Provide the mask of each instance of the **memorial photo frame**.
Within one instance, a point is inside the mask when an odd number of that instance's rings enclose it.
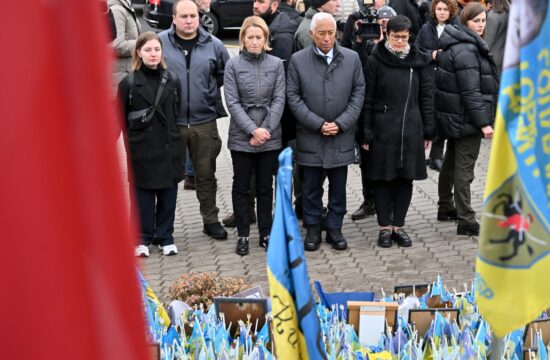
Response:
[[[410,309],[408,316],[408,324],[414,324],[415,328],[418,333],[418,339],[423,338],[430,326],[435,317],[435,313],[438,312],[443,316],[446,317],[450,316],[450,321],[456,321],[459,326],[459,309],[455,308],[429,308],[427,309]]]
[[[401,293],[405,294],[405,297],[412,296],[414,290],[416,297],[420,298],[420,297],[424,295],[428,292],[430,288],[430,284],[411,284],[409,285],[399,285],[394,287],[394,296],[398,295]]]
[[[238,329],[238,321],[242,320],[245,324],[249,322],[252,324],[252,329],[257,328],[257,332],[263,327],[266,321],[266,315],[268,311],[267,300],[266,298],[259,299],[257,298],[245,298],[223,297],[215,297],[214,300],[215,311],[218,318],[223,319],[226,327],[231,323],[231,327],[229,330],[230,335],[234,337]]]
[[[361,307],[364,306],[378,307],[381,306],[385,308],[385,316],[388,328],[390,326],[392,332],[395,332],[398,316],[398,302],[386,302],[364,301],[348,301],[347,305],[348,309],[348,323],[352,325],[357,333],[359,332],[360,315]]]
[[[547,345],[550,341],[550,319],[543,319],[539,320],[536,320],[526,325],[524,333],[524,348],[528,350],[530,348],[532,349],[537,348],[536,337],[536,331],[537,333],[540,329],[542,333],[543,342]]]

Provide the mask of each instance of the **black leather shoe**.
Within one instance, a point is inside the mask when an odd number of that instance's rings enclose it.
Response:
[[[352,212],[351,219],[354,220],[360,220],[375,214],[375,210],[374,201],[372,200],[365,200],[360,206],[353,214]]]
[[[380,247],[384,248],[388,248],[392,247],[393,243],[392,236],[392,231],[389,229],[381,229],[379,233],[377,244]]]
[[[437,216],[437,220],[440,221],[456,221],[457,219],[457,213],[456,209],[452,209],[454,210],[438,210]]]
[[[428,167],[440,173],[443,162],[443,160],[442,159],[431,159],[431,158],[427,160]]]
[[[341,229],[327,229],[326,238],[327,243],[331,244],[332,248],[336,250],[343,250],[347,249],[347,242],[343,235],[342,234]]]
[[[269,236],[260,236],[259,242],[259,246],[263,248],[267,251],[267,249],[269,241]]]
[[[407,233],[402,229],[398,229],[397,231],[393,231],[391,236],[393,240],[398,246],[403,247],[408,247],[412,246],[412,241]]]
[[[217,240],[223,240],[227,239],[227,233],[225,229],[223,228],[219,222],[215,222],[217,223],[208,224],[204,224],[203,233],[204,233],[213,238]]]
[[[304,249],[307,251],[315,251],[319,249],[321,244],[321,226],[319,225],[310,226],[312,225],[308,226],[307,225],[307,229],[306,236],[304,242]]]
[[[479,228],[480,228],[478,223],[461,223],[463,224],[458,224],[457,229],[457,235],[478,236],[479,234]]]
[[[248,254],[249,252],[249,242],[248,237],[239,237],[236,248],[236,253],[241,256],[244,256]]]

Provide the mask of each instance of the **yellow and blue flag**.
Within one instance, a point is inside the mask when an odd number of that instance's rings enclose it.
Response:
[[[487,180],[478,255],[476,266],[476,296],[480,311],[498,337],[502,337],[507,333],[535,319],[544,310],[550,306],[550,283],[547,278],[550,271],[550,21],[548,0],[514,0],[511,8],[501,85]]]
[[[292,152],[291,148],[287,148],[279,155],[279,166],[277,178],[276,203],[273,222],[267,254],[267,270],[272,304],[273,330],[276,358],[288,360],[299,359],[304,360],[308,359],[315,360],[327,359],[325,348],[320,329],[320,325],[309,281],[304,250],[296,217],[291,205],[292,183]]]

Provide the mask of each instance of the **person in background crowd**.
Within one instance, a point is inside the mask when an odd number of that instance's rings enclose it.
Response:
[[[320,12],[314,15],[310,24],[310,32],[314,45],[295,53],[292,57],[288,68],[287,89],[287,101],[296,118],[296,163],[303,167],[302,195],[303,199],[303,217],[307,232],[304,243],[305,250],[312,251],[319,249],[321,242],[321,220],[323,208],[321,174],[325,170],[329,180],[328,209],[326,220],[327,233],[326,240],[335,250],[346,250],[347,242],[341,231],[344,216],[346,212],[346,196],[347,166],[355,160],[355,133],[364,97],[365,84],[359,57],[354,51],[336,45],[336,22],[332,14]]]
[[[508,0],[492,0],[492,9],[488,12],[486,29],[484,39],[486,42],[495,61],[497,68],[497,73],[500,75],[502,71],[505,45],[508,26],[509,10],[510,4]]]
[[[253,14],[262,18],[269,27],[269,41],[270,47],[267,53],[282,59],[285,69],[294,49],[294,34],[298,26],[286,13],[280,10],[281,5],[280,0],[256,0],[253,4]],[[285,108],[281,121],[283,146],[287,143],[289,138],[295,137],[295,130],[290,127],[295,127],[295,122],[290,111]],[[249,223],[253,224],[256,220],[256,216],[254,211],[255,205],[255,171],[252,171],[251,186],[248,205],[249,211]],[[236,226],[235,214],[231,213],[222,220],[223,226],[232,227]]]
[[[293,22],[294,22],[298,27],[303,18],[304,17],[300,16],[300,12],[296,9],[295,5],[296,1],[294,0],[281,0],[279,6],[279,10],[286,13]]]
[[[354,34],[351,46],[359,55],[362,64],[364,75],[366,75],[366,66],[368,57],[371,53],[376,43],[386,38],[386,33],[387,21],[397,15],[391,7],[384,5],[377,9],[378,18],[377,22],[380,26],[381,33],[379,39],[364,39],[360,36]],[[359,208],[351,215],[352,220],[358,220],[363,219],[376,213],[370,182],[368,178],[368,170],[366,166],[367,153],[361,146],[360,151],[361,158],[360,163],[362,186],[363,201]],[[350,23],[351,14],[346,23],[346,29],[344,33],[349,32],[347,27],[351,24],[357,27],[353,32],[357,32],[359,24],[356,19],[355,23]],[[362,130],[362,126],[359,126],[357,134],[357,140],[360,146],[363,138]],[[344,39],[346,35],[342,39],[341,45],[349,42]],[[375,2],[375,8],[377,3]],[[383,2],[378,3],[383,4]]]
[[[431,144],[435,126],[433,119],[433,86],[428,67],[431,60],[430,54],[422,51],[414,45],[409,45],[411,21],[403,15],[398,15],[387,22],[387,38],[376,45],[367,61],[366,83],[368,84],[362,116],[363,136],[362,148],[367,152],[366,165],[374,196],[377,218],[380,229],[377,244],[381,247],[391,247],[394,242],[402,247],[410,247],[413,242],[403,228],[412,196],[413,180],[421,180],[427,178],[424,152]]]
[[[351,49],[357,37],[357,32],[361,21],[362,21],[366,18],[366,14],[363,11],[359,10],[351,13],[348,17],[344,25],[344,29],[340,41],[340,45]],[[378,21],[380,18],[380,13],[377,11],[386,4],[385,0],[375,0],[372,8],[378,12]]]
[[[199,13],[197,5],[189,0],[177,0],[173,6],[173,26],[159,35],[163,43],[166,62],[172,71],[175,71],[179,78],[183,96],[177,121],[184,144],[183,153],[184,157],[186,152],[185,148],[189,147],[190,157],[195,169],[196,179],[196,194],[200,204],[200,211],[204,225],[203,232],[214,239],[222,240],[227,238],[227,233],[218,220],[218,214],[219,210],[216,205],[217,181],[215,176],[216,168],[216,159],[221,150],[222,143],[218,132],[216,120],[218,116],[216,99],[219,95],[220,88],[223,84],[224,69],[229,55],[222,42],[199,26]]]
[[[434,80],[434,91],[435,89],[435,74],[437,67],[437,55],[440,50],[439,39],[446,24],[454,23],[456,20],[456,16],[458,9],[456,0],[433,0],[431,4],[429,20],[422,26],[414,43],[423,50],[431,52],[432,62],[430,67],[431,75]],[[443,161],[443,153],[446,140],[436,135],[433,141],[427,164],[431,169],[440,172]]]
[[[420,20],[422,25],[426,23],[429,20],[430,16],[430,11],[432,0],[422,0],[420,3],[418,8],[419,12]]]
[[[100,4],[102,12],[106,19],[109,33],[108,35],[109,37],[109,43],[116,39],[117,34],[116,31],[116,26],[114,17],[112,12],[107,3],[107,0],[100,0]]]
[[[419,9],[417,4],[415,0],[390,0],[388,5],[395,10],[398,15],[403,15],[407,17],[411,22],[410,37],[410,41],[414,43],[415,37],[419,31],[422,24],[419,13]]]
[[[135,11],[130,0],[107,0],[107,3],[113,15],[116,26],[116,36],[111,45],[116,54],[117,58],[114,70],[113,87],[116,89],[119,82],[132,71],[132,54],[141,28]]]
[[[238,234],[236,253],[242,256],[249,254],[249,238],[250,228],[248,216],[248,200],[252,172],[255,168],[258,226],[260,235],[259,246],[267,249],[272,220],[273,178],[277,164],[277,156],[282,146],[280,121],[285,103],[285,74],[282,60],[266,53],[270,49],[268,45],[269,33],[267,25],[263,19],[257,16],[250,16],[243,21],[239,36],[240,55],[229,60],[226,67],[224,83],[225,97],[230,116],[228,143],[233,163],[233,176],[232,199]]]
[[[182,156],[182,141],[176,123],[176,119],[180,101],[180,81],[167,72],[163,56],[162,45],[158,36],[152,32],[145,32],[137,40],[133,57],[133,80],[129,81],[129,76],[125,77],[118,86],[118,98],[122,106],[125,122],[125,132],[128,148],[128,160],[131,164],[133,177],[129,180],[135,191],[135,199],[132,203],[135,213],[139,214],[141,229],[141,244],[135,247],[135,256],[149,257],[149,248],[156,233],[162,253],[166,255],[174,255],[178,253],[173,236],[178,183],[183,179]],[[156,102],[157,94],[162,91],[160,100],[149,125],[144,128],[136,127],[128,119],[128,114],[133,111],[146,109]]]
[[[304,18],[296,31],[295,36],[296,46],[296,50],[300,50],[305,48],[313,44],[312,36],[311,38],[310,34],[310,26],[313,16],[319,12],[328,13],[334,17],[338,12],[341,5],[341,0],[312,0],[311,5],[306,11]]]
[[[435,110],[439,134],[447,140],[447,149],[439,176],[438,189],[439,198],[437,219],[441,221],[458,220],[457,234],[478,236],[479,232],[479,225],[476,220],[474,211],[471,206],[470,185],[474,178],[475,163],[479,154],[481,138],[492,139],[493,127],[499,85],[496,65],[483,38],[486,22],[486,14],[484,6],[476,2],[467,4],[460,16],[461,25],[447,25],[439,39],[443,51],[437,54],[439,67],[436,76]]]

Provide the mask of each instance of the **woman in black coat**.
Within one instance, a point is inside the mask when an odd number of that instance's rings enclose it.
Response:
[[[154,32],[146,32],[138,37],[134,53],[133,72],[122,80],[118,89],[118,96],[121,103],[126,126],[126,139],[130,169],[129,173],[134,175],[129,180],[134,187],[141,224],[141,244],[135,247],[135,256],[149,256],[149,247],[155,233],[164,255],[175,255],[178,251],[174,243],[173,234],[177,192],[177,185],[183,178],[182,145],[181,136],[176,125],[176,119],[180,101],[179,80],[168,73],[162,54],[162,46],[159,38]],[[158,104],[150,123],[142,123],[129,120],[129,113],[154,106],[157,96],[162,91]]]
[[[441,221],[458,220],[457,235],[479,235],[479,225],[476,220],[474,211],[471,206],[470,185],[474,178],[474,166],[480,151],[481,137],[492,138],[498,88],[498,76],[496,66],[489,52],[488,46],[482,38],[485,29],[486,19],[485,7],[476,2],[467,4],[460,15],[461,25],[446,26],[440,40],[443,51],[438,56],[439,66],[436,77],[435,111],[439,134],[448,139],[447,148],[439,178],[438,187],[439,198],[437,219]]]
[[[408,44],[411,22],[406,17],[399,15],[389,20],[387,27],[387,39],[378,43],[367,61],[366,81],[367,87],[362,119],[364,137],[362,146],[367,152],[367,162],[368,176],[372,183],[373,193],[380,232],[377,244],[382,247],[391,247],[394,241],[400,246],[407,247],[412,245],[412,241],[403,228],[412,195],[412,181],[427,178],[425,158],[425,149],[430,146],[434,130],[433,113],[433,91],[428,66],[431,60],[430,55],[419,50],[416,46]],[[393,212],[393,223],[389,218]]]
[[[423,50],[430,52],[433,60],[430,67],[432,77],[435,77],[435,73],[437,68],[437,54],[440,49],[439,42],[439,38],[444,30],[445,25],[457,22],[455,16],[458,10],[457,2],[454,0],[432,0],[430,8],[430,16],[426,23],[421,28],[415,42],[416,45]],[[436,136],[433,141],[429,156],[428,163],[429,167],[440,172],[443,161],[443,153],[445,140]]]

